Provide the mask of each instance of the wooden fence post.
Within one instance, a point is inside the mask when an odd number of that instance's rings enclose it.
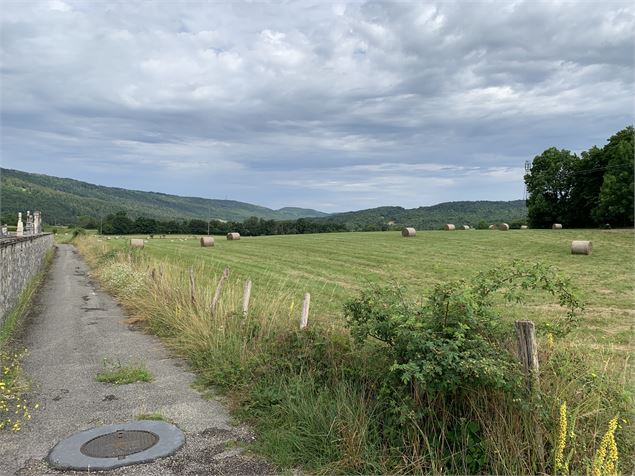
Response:
[[[518,348],[519,358],[522,365],[527,376],[527,384],[530,391],[539,389],[539,366],[534,323],[531,321],[516,321],[515,324],[518,341]]]
[[[252,280],[248,279],[245,284],[244,288],[243,299],[243,304],[242,309],[243,317],[246,317],[248,314],[249,305],[252,285]]]
[[[524,320],[515,322],[516,332],[518,340],[518,348],[519,358],[526,375],[528,391],[530,395],[539,398],[539,364],[534,322]],[[535,434],[537,454],[543,473],[545,460],[544,449],[544,441],[541,427],[537,424]]]
[[[223,272],[218,284],[212,301],[211,312],[212,316],[216,315],[215,314],[217,305],[225,282],[229,276],[230,271],[229,267],[226,267]]]
[[[300,327],[301,330],[306,328],[308,324],[309,311],[310,305],[310,293],[306,292],[304,296],[304,300],[303,302],[301,318]]]
[[[195,294],[195,282],[193,273],[193,269],[191,266],[189,269],[190,293],[191,295],[191,303],[194,304],[196,303]]]

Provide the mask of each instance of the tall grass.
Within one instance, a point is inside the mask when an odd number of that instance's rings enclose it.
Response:
[[[194,265],[195,288],[191,290],[188,267],[134,250],[113,251],[107,243],[81,236],[76,243],[105,286],[127,307],[132,320],[144,322],[150,331],[162,337],[175,352],[188,359],[204,384],[222,389],[229,396],[236,414],[252,424],[260,435],[253,447],[282,467],[300,467],[315,473],[535,474],[539,472],[556,473],[554,458],[560,439],[561,403],[567,402],[569,430],[563,451],[570,474],[591,473],[598,450],[612,418],[619,417],[615,437],[620,452],[618,469],[625,474],[633,470],[633,442],[632,377],[628,372],[628,359],[615,360],[611,349],[594,351],[591,359],[586,347],[547,335],[541,335],[541,398],[517,400],[501,393],[482,391],[452,399],[432,400],[424,393],[414,393],[413,400],[391,401],[385,394],[386,375],[392,363],[383,344],[355,345],[341,324],[311,316],[308,330],[299,331],[301,296],[295,296],[276,279],[255,281],[248,316],[241,315],[244,278],[229,277],[216,312],[211,314],[211,301],[221,273],[202,262]],[[541,434],[545,445],[540,448],[536,435]]]

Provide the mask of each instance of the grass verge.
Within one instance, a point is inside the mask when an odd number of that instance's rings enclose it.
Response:
[[[248,314],[243,316],[241,302],[243,282],[234,279],[226,284],[217,310],[212,315],[209,304],[221,273],[211,276],[202,268],[192,269],[196,285],[192,289],[187,262],[166,260],[135,250],[118,250],[94,239],[80,239],[77,244],[104,284],[126,307],[133,319],[146,322],[150,330],[163,337],[176,353],[188,359],[199,375],[199,382],[222,389],[230,398],[236,414],[253,425],[260,436],[252,447],[281,467],[300,467],[316,473],[534,474],[540,472],[555,474],[610,474],[611,466],[600,458],[614,440],[619,456],[613,466],[618,472],[629,473],[633,471],[633,393],[629,359],[606,345],[589,348],[590,331],[583,328],[566,338],[551,332],[560,315],[551,304],[537,323],[541,368],[541,399],[518,398],[499,392],[483,390],[467,394],[453,393],[434,399],[406,383],[402,396],[392,392],[395,382],[389,378],[396,359],[387,345],[379,342],[356,344],[341,322],[311,317],[309,329],[298,331],[298,307],[281,286],[260,281]],[[500,329],[513,339],[513,324],[520,307],[509,304],[504,308]],[[531,303],[545,306],[544,297],[534,295]],[[564,402],[568,411],[563,420],[561,409]],[[544,444],[536,443],[540,433]]]
[[[36,293],[43,281],[49,269],[52,262],[55,250],[51,249],[47,253],[43,262],[42,268],[27,284],[21,293],[16,304],[13,308],[7,315],[0,329],[0,349],[4,348],[14,335],[19,327],[22,319],[24,316],[33,297]]]
[[[51,249],[46,255],[41,269],[27,284],[20,295],[17,303],[5,318],[0,330],[0,430],[20,431],[25,420],[31,420],[31,405],[25,397],[30,388],[28,380],[25,376],[21,365],[21,361],[26,351],[18,352],[11,347],[16,347],[12,342],[22,323],[28,307],[43,281],[52,263],[55,250]],[[33,408],[39,408],[36,403]]]

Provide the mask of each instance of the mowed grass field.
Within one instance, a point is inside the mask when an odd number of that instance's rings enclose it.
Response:
[[[635,315],[634,230],[511,230],[506,232],[487,230],[465,231],[420,231],[415,238],[402,238],[399,232],[342,233],[254,237],[243,237],[238,241],[227,241],[224,236],[215,236],[215,247],[201,248],[197,236],[171,236],[147,240],[143,254],[169,262],[184,269],[193,267],[199,276],[210,276],[210,286],[226,266],[230,267],[232,280],[253,279],[253,294],[262,293],[283,295],[289,306],[299,310],[304,292],[311,292],[311,319],[342,320],[342,304],[370,283],[398,283],[406,287],[413,298],[424,297],[437,282],[473,277],[477,272],[488,270],[516,259],[551,264],[569,277],[586,306],[581,326],[571,337],[580,339],[592,346],[611,346],[619,353],[627,353],[632,348],[633,322]],[[511,319],[531,319],[537,322],[563,313],[549,295],[537,294],[530,297],[526,305],[508,304],[503,313]],[[590,256],[570,255],[570,242],[577,239],[592,240],[593,252]],[[117,249],[126,248],[129,237],[113,238],[105,243]]]
[[[142,322],[192,365],[202,385],[224,389],[239,417],[252,425],[259,436],[256,450],[281,468],[300,467],[319,474],[557,474],[561,457],[565,454],[572,474],[614,474],[594,470],[607,455],[604,443],[617,430],[614,463],[619,459],[622,474],[633,472],[633,319],[635,315],[634,230],[591,230],[463,231],[420,231],[415,238],[402,238],[399,232],[351,233],[257,237],[230,241],[218,236],[214,247],[202,248],[194,235],[147,239],[143,249],[129,247],[129,237],[81,237],[74,241],[104,286],[126,307],[133,322]],[[353,319],[350,331],[345,328],[344,304],[358,297],[352,312],[377,313],[376,321],[383,319],[383,309],[390,309],[390,319],[410,319],[417,311],[399,296],[395,305],[391,294],[370,293],[371,312],[359,305],[359,292],[372,284],[398,283],[406,289],[406,299],[423,300],[430,296],[436,284],[475,278],[479,272],[501,271],[500,277],[509,276],[509,264],[516,260],[551,265],[568,278],[584,307],[574,328],[567,326],[566,312],[548,292],[528,292],[525,302],[505,302],[504,289],[482,310],[489,334],[476,332],[485,349],[461,353],[466,337],[455,333],[452,342],[435,329],[444,312],[423,301],[424,332],[414,325],[404,343],[355,342],[352,338],[361,326]],[[504,367],[514,356],[516,345],[514,321],[521,318],[536,322],[540,369],[540,400],[533,402],[514,369],[503,375],[521,385],[504,390],[486,385],[461,377],[459,392],[442,393],[427,377],[433,371],[441,382],[453,381],[456,356],[461,354],[459,369],[482,364]],[[298,331],[304,292],[312,293],[309,329]],[[592,240],[593,252],[590,256],[570,255],[571,240]],[[217,307],[212,306],[214,292],[226,266],[232,270]],[[242,312],[243,282],[253,280],[251,306],[246,316]],[[405,367],[423,372],[408,386],[394,373]],[[459,304],[445,309],[473,331]],[[473,438],[451,439],[466,431],[466,421],[472,422]],[[551,273],[539,272],[538,277],[554,284]],[[457,302],[470,303],[470,294],[461,294]],[[496,345],[493,365],[486,350]],[[407,365],[394,366],[403,357]],[[535,432],[543,434],[542,446]]]

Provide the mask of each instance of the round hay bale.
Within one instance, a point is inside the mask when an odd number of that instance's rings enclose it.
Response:
[[[521,225],[520,228],[522,230],[527,230],[528,228],[528,226],[526,225]]]
[[[200,243],[201,247],[213,247],[214,245],[214,238],[210,236],[200,237]]]
[[[510,227],[507,223],[502,223],[498,225],[498,229],[502,231],[507,231],[511,228]]]
[[[497,225],[493,224],[489,225],[488,229],[492,230],[496,230],[497,229]]]
[[[556,223],[555,222],[552,226],[552,229],[561,229],[563,228],[562,224]]]
[[[590,255],[592,251],[592,242],[583,240],[574,240],[571,244],[571,254],[575,254]]]
[[[462,228],[464,230],[470,230],[470,226],[466,225],[463,225]]]
[[[236,232],[231,232],[227,234],[227,240],[240,240],[240,234]]]
[[[444,230],[447,231],[452,231],[456,229],[455,225],[451,224],[447,224],[444,226]]]
[[[130,239],[130,241],[129,243],[131,247],[136,248],[144,248],[144,240],[142,239]]]
[[[407,228],[403,228],[401,233],[402,235],[402,237],[412,237],[416,236],[416,229],[412,227],[405,227]]]

